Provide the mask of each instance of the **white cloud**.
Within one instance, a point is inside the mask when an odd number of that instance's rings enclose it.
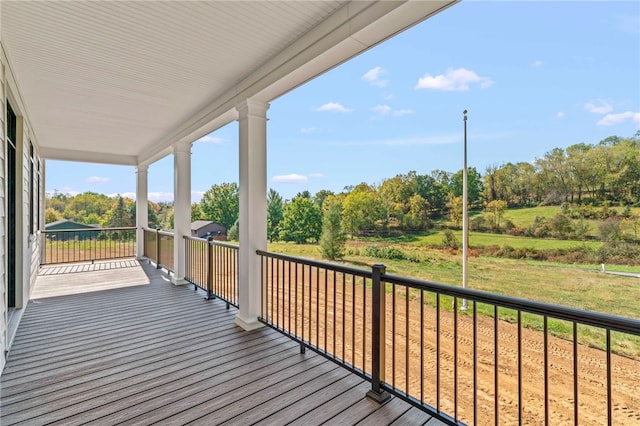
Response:
[[[612,111],[613,111],[613,107],[611,105],[609,101],[601,99],[595,99],[597,100],[592,100],[588,102],[584,105],[584,109],[590,112],[597,114],[607,114]]]
[[[384,96],[385,101],[386,100],[391,100],[396,98],[397,97],[393,94],[391,93]]]
[[[532,67],[537,68],[542,66],[543,64],[544,63],[540,60],[535,60],[531,65]]]
[[[197,140],[196,142],[200,142],[207,143],[216,144],[223,143],[224,139],[222,138],[209,135],[207,135]]]
[[[354,110],[352,109],[346,108],[346,107],[339,103],[333,102],[329,102],[317,108],[316,111],[323,111],[344,112],[350,112]]]
[[[394,116],[401,116],[405,115],[412,114],[414,111],[410,109],[401,109],[399,110],[394,110],[392,114]]]
[[[174,200],[174,196],[172,192],[150,192],[147,194],[148,200],[156,202],[173,202]]]
[[[426,89],[450,91],[468,91],[471,84],[477,84],[482,88],[489,88],[494,82],[488,77],[484,77],[480,76],[473,71],[463,68],[453,69],[449,68],[444,74],[433,76],[427,73],[423,77],[419,79],[416,89]]]
[[[557,113],[556,116],[559,119],[561,119],[565,117],[565,113],[561,111]]]
[[[306,183],[309,179],[305,176],[297,174],[287,174],[289,175],[284,175],[274,176],[272,179],[273,182],[282,183]]]
[[[362,79],[370,84],[370,85],[378,87],[383,87],[387,86],[388,82],[380,77],[388,72],[382,68],[378,66],[366,72],[362,77]]]
[[[110,180],[111,179],[107,177],[91,176],[86,179],[86,182],[91,183],[108,183]]]
[[[391,107],[387,105],[375,105],[377,106],[371,108],[371,110],[382,115],[386,115],[390,113],[391,111]]]
[[[307,128],[301,128],[301,133],[305,134],[314,133],[317,129],[314,127],[309,127]]]
[[[611,126],[615,125],[620,124],[630,119],[634,122],[640,127],[640,112],[635,112],[627,111],[627,112],[615,114],[608,114],[604,116],[601,120],[597,122],[597,126]]]
[[[381,115],[391,115],[397,117],[413,113],[413,110],[409,109],[405,109],[393,110],[390,106],[386,105],[377,105],[371,108],[371,110]]]

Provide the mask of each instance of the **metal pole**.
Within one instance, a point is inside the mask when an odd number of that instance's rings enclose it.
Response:
[[[462,272],[462,287],[467,289],[468,279],[468,250],[469,234],[468,211],[468,181],[467,158],[467,110],[464,110],[463,115],[464,113],[464,148],[463,171],[463,223],[462,264],[463,271]],[[463,298],[460,310],[467,311],[468,307],[467,300]]]

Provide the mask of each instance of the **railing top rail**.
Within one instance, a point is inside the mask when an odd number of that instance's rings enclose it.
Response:
[[[372,271],[364,269],[334,264],[332,263],[313,260],[305,258],[286,255],[265,251],[261,250],[257,250],[256,253],[261,256],[265,256],[283,260],[288,260],[309,266],[313,266],[345,273],[368,278],[372,278]]]
[[[233,249],[239,249],[239,245],[227,242],[215,240],[211,240],[210,243],[213,245],[230,248]],[[206,238],[195,237],[193,236],[184,235],[183,237],[185,240],[198,241],[205,243],[208,241]]]
[[[389,274],[383,274],[381,280],[388,283],[404,285],[413,288],[437,292],[447,295],[517,310],[529,313],[549,316],[556,319],[565,320],[582,324],[605,328],[612,330],[636,335],[640,335],[640,320],[573,308],[493,293],[478,290],[459,287]]]
[[[115,227],[111,228],[94,227],[90,228],[65,229],[55,230],[42,230],[41,233],[54,233],[75,232],[96,232],[111,231],[115,231],[136,230],[136,227]]]
[[[161,234],[159,235],[172,236],[174,235],[174,232],[171,230],[157,229],[145,227],[140,228],[144,231],[146,231]]]

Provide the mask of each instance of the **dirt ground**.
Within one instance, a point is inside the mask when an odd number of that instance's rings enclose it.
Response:
[[[474,397],[475,393],[477,425],[518,424],[519,412],[523,424],[537,425],[545,423],[545,383],[544,336],[542,332],[521,328],[520,333],[517,325],[478,314],[474,363],[473,315],[456,314],[440,309],[439,319],[436,308],[421,302],[419,296],[408,299],[400,292],[386,294],[386,362],[385,381],[467,424],[474,424]],[[274,323],[293,331],[311,343],[367,372],[371,372],[371,289],[361,284],[363,279],[339,274],[326,276],[315,271],[307,272],[304,289],[302,271],[277,271],[280,277],[268,290],[266,303]],[[607,423],[607,388],[606,351],[577,344],[577,387],[578,425],[601,425]],[[551,425],[574,424],[574,345],[569,341],[548,335],[547,345],[547,370],[548,418]],[[612,425],[640,425],[640,360],[611,354]],[[517,348],[520,339],[521,345],[520,355]],[[476,389],[474,393],[474,370]]]

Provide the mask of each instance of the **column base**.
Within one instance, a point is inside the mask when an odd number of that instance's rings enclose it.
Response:
[[[258,321],[257,317],[246,319],[241,317],[240,314],[237,314],[235,320],[235,324],[242,328],[246,331],[249,331],[264,327],[264,325],[262,322]]]
[[[171,283],[175,285],[182,285],[191,284],[191,283],[183,278],[176,278],[175,276],[171,278]]]

